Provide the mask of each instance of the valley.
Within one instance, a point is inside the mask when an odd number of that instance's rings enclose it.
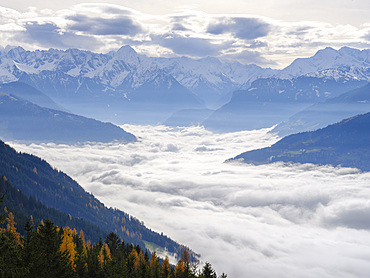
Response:
[[[139,141],[130,144],[108,143],[76,145],[61,145],[50,143],[25,145],[9,142],[18,150],[32,153],[42,157],[77,180],[87,191],[92,193],[106,205],[122,209],[142,220],[146,225],[171,237],[201,253],[200,261],[211,261],[218,273],[225,272],[230,277],[243,277],[245,273],[253,277],[269,277],[273,271],[277,276],[296,277],[303,273],[308,277],[319,275],[329,278],[333,272],[339,277],[346,277],[350,266],[344,263],[350,258],[353,265],[362,266],[355,270],[351,269],[354,277],[363,277],[370,269],[361,263],[363,258],[369,256],[370,235],[367,217],[369,191],[368,187],[369,173],[361,173],[358,169],[306,164],[286,165],[282,163],[256,166],[239,163],[223,163],[232,154],[268,146],[280,139],[269,133],[269,129],[218,134],[210,132],[201,127],[172,128],[163,126],[146,126],[124,125],[124,129],[136,135]],[[332,264],[324,258],[334,256],[341,264]],[[291,267],[282,269],[281,263]],[[316,267],[312,268],[313,257]]]

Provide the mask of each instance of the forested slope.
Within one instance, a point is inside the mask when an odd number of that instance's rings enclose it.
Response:
[[[322,129],[314,131],[295,134],[285,137],[270,147],[242,153],[231,160],[241,160],[247,163],[252,163],[257,165],[280,161],[287,162],[312,163],[323,165],[324,164],[338,165],[358,168],[364,171],[370,171],[370,113],[367,113],[346,119]]]
[[[143,249],[145,245],[144,241],[154,243],[171,252],[179,255],[185,247],[177,243],[166,236],[153,231],[144,226],[142,222],[126,213],[116,209],[108,208],[91,194],[87,193],[80,185],[64,173],[53,168],[45,161],[35,156],[23,153],[19,153],[5,143],[0,142],[0,176],[5,176],[14,186],[22,191],[27,196],[33,196],[48,207],[57,209],[74,217],[82,219],[95,225],[104,230],[112,231],[118,234],[124,241],[140,245]]]

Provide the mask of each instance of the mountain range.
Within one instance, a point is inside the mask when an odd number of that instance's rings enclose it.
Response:
[[[261,79],[273,86],[279,86],[287,80],[291,80],[294,87],[298,79],[321,80],[311,86],[309,81],[305,81],[310,88],[297,88],[308,94],[324,94],[328,97],[339,95],[339,92],[330,91],[325,82],[336,83],[339,88],[345,83],[359,83],[358,87],[369,80],[370,50],[360,50],[344,47],[338,50],[327,48],[319,51],[312,57],[295,60],[291,65],[281,70],[265,69],[255,65],[243,65],[235,62],[231,63],[211,57],[197,60],[183,57],[177,58],[152,58],[137,53],[129,46],[124,46],[118,50],[103,54],[75,49],[61,50],[52,49],[46,50],[27,51],[20,47],[8,47],[0,53],[0,83],[21,81],[41,91],[68,111],[101,120],[122,123],[156,124],[164,121],[174,112],[184,109],[218,108],[217,105],[226,104],[230,99],[232,92],[236,91],[231,102],[240,100],[241,90],[247,92],[254,88],[264,90],[265,85],[259,88],[254,82]],[[270,88],[277,96],[286,97],[282,91],[288,89],[286,84],[279,88]],[[225,107],[221,107],[219,111],[205,124],[209,125]],[[312,98],[311,104],[318,99]],[[264,95],[261,103],[265,103]],[[355,87],[347,86],[348,90]]]
[[[338,50],[329,47],[321,50],[311,57],[297,59],[282,70],[265,69],[255,65],[245,65],[235,62],[230,62],[211,57],[200,59],[193,59],[184,57],[172,58],[154,58],[139,54],[129,46],[124,46],[118,50],[103,54],[75,49],[59,50],[55,49],[28,51],[20,47],[8,47],[0,52],[0,83],[4,84],[17,81],[22,82],[40,91],[66,111],[84,116],[114,123],[155,124],[162,123],[179,111],[201,111],[208,108],[217,109],[206,119],[201,119],[205,127],[218,132],[260,128],[278,124],[293,115],[315,103],[322,102],[346,92],[364,86],[370,79],[370,50],[361,50],[345,47]],[[185,120],[183,124],[191,124],[193,120]]]

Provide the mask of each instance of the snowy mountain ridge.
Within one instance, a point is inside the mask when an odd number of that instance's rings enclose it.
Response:
[[[319,51],[311,57],[297,59],[287,67],[281,70],[276,70],[260,67],[253,64],[243,65],[237,62],[233,63],[210,57],[199,59],[194,59],[185,57],[171,58],[153,58],[139,54],[129,46],[123,46],[118,50],[103,54],[77,49],[58,50],[56,49],[28,51],[17,45],[17,47],[6,47],[0,51],[0,82],[4,83],[16,81],[26,74],[35,79],[36,74],[50,76],[52,72],[59,74],[63,72],[64,76],[59,82],[68,86],[68,82],[73,82],[81,84],[87,80],[95,84],[105,92],[122,95],[130,97],[131,92],[149,83],[153,84],[163,82],[167,86],[171,87],[175,81],[209,104],[213,103],[222,97],[238,89],[247,89],[252,82],[260,78],[274,77],[281,79],[289,79],[304,75],[312,77],[319,77],[331,79],[339,79],[370,80],[370,50],[361,50],[345,47],[338,50],[328,47]],[[79,89],[77,84],[75,91]]]
[[[282,70],[277,73],[276,76],[282,79],[287,79],[308,74],[311,74],[325,70],[332,69],[343,69],[344,67],[359,68],[365,68],[365,69],[370,67],[370,49],[360,50],[347,47],[343,47],[338,50],[336,50],[328,46],[327,48],[317,51],[315,55],[311,57],[307,58],[301,58],[297,59],[291,64]]]

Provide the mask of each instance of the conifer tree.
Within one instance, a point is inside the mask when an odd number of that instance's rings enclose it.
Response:
[[[26,268],[24,267],[22,259],[22,248],[20,240],[20,236],[17,232],[15,226],[14,217],[12,213],[10,212],[7,219],[8,222],[7,229],[2,229],[0,232],[0,268],[2,277],[27,277],[28,272]]]
[[[135,277],[135,274],[139,268],[139,256],[135,248],[134,247],[128,257],[127,262],[128,270],[130,278],[131,277]]]
[[[88,253],[85,241],[85,237],[83,232],[81,229],[80,234],[80,236],[76,235],[73,238],[73,240],[76,245],[76,251],[75,270],[76,272],[80,278],[85,277],[87,277],[88,268],[87,261],[88,257]]]
[[[153,278],[160,278],[161,272],[161,268],[160,264],[158,260],[155,252],[153,252],[150,259],[150,276]]]
[[[73,236],[74,232],[68,227],[65,227],[63,231],[63,234],[61,238],[62,239],[60,247],[60,252],[69,258],[70,265],[71,265],[74,270],[75,270],[75,264],[77,251],[76,250],[76,245],[73,240]]]
[[[178,278],[183,278],[184,276],[185,269],[184,262],[181,260],[180,259],[176,265],[175,272],[175,277]]]
[[[116,234],[112,232],[106,236],[105,242],[108,246],[112,254],[116,254],[117,251],[120,246],[121,242],[121,241],[117,234]]]
[[[210,263],[208,262],[207,261],[203,267],[202,272],[202,278],[217,278],[217,274],[216,273],[213,269]]]
[[[166,257],[162,264],[162,268],[161,275],[162,273],[162,278],[170,278],[170,276],[171,270],[169,260],[167,255]]]
[[[106,263],[112,259],[109,247],[108,246],[106,243],[104,243],[101,248],[98,256],[98,260],[101,267],[102,269],[106,264]]]
[[[32,266],[30,269],[30,277],[48,278],[51,277],[73,277],[75,276],[70,263],[69,258],[64,255],[60,252],[60,247],[61,241],[56,228],[53,223],[48,218],[44,224],[39,224],[38,231],[33,238],[33,245],[35,248],[35,252],[33,257]]]

